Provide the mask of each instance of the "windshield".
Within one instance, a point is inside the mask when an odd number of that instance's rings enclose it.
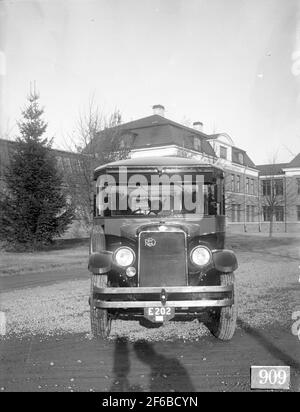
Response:
[[[167,181],[149,184],[148,181],[123,184],[113,184],[110,182],[97,182],[97,188],[95,202],[95,215],[98,216],[161,216],[194,214],[201,215],[212,215],[221,214],[221,199],[218,199],[217,184],[204,182],[203,176],[195,182],[192,178],[185,181],[181,181],[173,178],[172,181]]]

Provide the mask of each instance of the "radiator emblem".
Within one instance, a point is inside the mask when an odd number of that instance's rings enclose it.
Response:
[[[154,247],[156,244],[156,240],[150,237],[148,238],[146,238],[145,241],[145,246],[152,247]]]

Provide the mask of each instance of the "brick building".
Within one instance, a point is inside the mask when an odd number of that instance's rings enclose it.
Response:
[[[245,151],[235,146],[230,136],[224,133],[210,135],[203,133],[203,123],[194,121],[192,129],[164,117],[164,107],[156,104],[153,108],[153,115],[124,124],[120,125],[120,148],[126,147],[130,150],[129,154],[130,158],[153,156],[178,156],[196,159],[200,162],[221,166],[225,171],[227,210],[227,223],[231,231],[258,231],[258,171],[254,164]]]
[[[207,139],[213,148],[217,156],[217,164],[225,170],[225,184],[226,198],[227,222],[231,231],[238,232],[245,231],[250,232],[258,230],[259,214],[258,199],[258,171],[253,162],[245,151],[235,146],[234,142],[229,135],[225,133],[210,135]]]
[[[191,128],[164,117],[164,106],[156,105],[153,109],[153,115],[117,126],[118,144],[120,150],[128,150],[128,156],[132,158],[152,156],[176,156],[196,159],[202,163],[212,164],[222,167],[225,172],[226,204],[227,226],[229,231],[238,232],[265,232],[269,230],[270,211],[268,207],[267,200],[271,193],[276,193],[276,204],[274,216],[274,231],[283,232],[300,232],[300,154],[293,159],[290,163],[261,165],[256,166],[246,152],[235,145],[231,137],[227,133],[209,134],[203,133],[203,126],[201,122],[195,122]],[[81,156],[71,152],[53,149],[57,158],[58,166],[64,175],[74,172],[78,173]],[[3,183],[3,170],[9,159],[9,154],[13,149],[15,143],[11,141],[0,139],[0,191]],[[68,235],[74,236],[87,235],[80,222],[76,220]],[[101,142],[101,131],[95,140],[95,158],[102,147]]]
[[[274,232],[300,232],[300,153],[289,163],[285,163],[260,165],[256,166],[259,170],[260,188],[261,220],[261,231],[269,231],[269,224],[271,217],[271,213],[272,201],[274,206],[273,228]]]

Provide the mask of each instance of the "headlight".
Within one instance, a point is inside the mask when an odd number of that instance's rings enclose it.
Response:
[[[135,267],[128,267],[126,270],[126,275],[131,278],[132,277],[134,277],[136,273],[136,271]]]
[[[209,249],[203,246],[198,246],[194,248],[191,253],[191,258],[192,262],[198,266],[204,266],[208,264],[210,262],[211,258],[211,253]]]
[[[115,262],[120,266],[125,267],[131,266],[134,262],[135,258],[135,254],[133,250],[131,248],[127,247],[121,247],[115,251],[114,258]]]

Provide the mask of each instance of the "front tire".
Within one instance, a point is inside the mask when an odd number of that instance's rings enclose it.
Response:
[[[106,339],[110,335],[111,329],[112,318],[107,309],[96,308],[94,304],[93,294],[94,290],[94,287],[103,288],[107,287],[107,275],[98,275],[92,274],[91,279],[90,307],[90,311],[91,331],[94,338],[101,339]]]
[[[232,306],[228,307],[217,308],[210,316],[210,319],[206,325],[212,334],[217,338],[223,341],[227,341],[231,340],[235,332],[236,327],[237,315],[237,305],[236,300],[234,295],[234,303]],[[220,276],[220,282],[221,286],[234,285],[235,279],[234,272],[230,273],[222,273]]]

